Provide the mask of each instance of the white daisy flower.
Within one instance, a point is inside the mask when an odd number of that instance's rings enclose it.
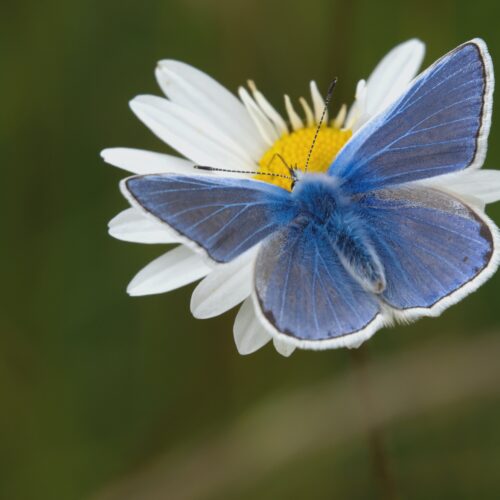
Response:
[[[293,105],[291,99],[285,94],[285,118],[272,106],[251,80],[247,88],[239,87],[239,99],[206,74],[184,63],[163,59],[156,69],[156,79],[167,98],[145,95],[135,97],[130,104],[132,110],[151,131],[186,158],[129,148],[113,148],[104,150],[101,155],[106,162],[135,174],[175,173],[200,175],[200,170],[193,169],[196,165],[255,172],[255,178],[290,189],[290,180],[258,174],[269,170],[269,165],[279,152],[288,165],[303,166],[325,104],[315,82],[310,83],[310,101],[300,97],[300,108]],[[234,337],[239,354],[251,354],[269,342],[271,337],[257,317],[251,299],[253,266],[257,251],[256,247],[227,264],[215,264],[179,242],[176,234],[166,226],[147,217],[135,208],[127,208],[109,222],[109,233],[114,237],[129,242],[179,244],[144,267],[130,282],[126,292],[134,296],[163,293],[202,279],[192,294],[191,311],[196,318],[210,318],[221,314],[242,303],[234,322]],[[414,39],[397,46],[384,57],[366,81],[362,79],[357,85],[354,102],[348,111],[344,104],[333,119],[326,117],[309,164],[309,171],[325,172],[339,151],[364,123],[391,103],[402,93],[416,74],[423,60],[425,48],[421,41]],[[448,176],[444,187],[439,178],[430,181],[455,192],[483,209],[485,204],[500,199],[500,172],[483,170],[460,173],[452,177]],[[282,340],[272,339],[276,350],[286,357],[296,348]],[[285,166],[276,160],[272,171],[289,176]],[[237,176],[242,174],[225,172],[218,175]]]

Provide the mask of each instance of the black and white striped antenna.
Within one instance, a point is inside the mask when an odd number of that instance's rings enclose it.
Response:
[[[313,149],[315,145],[328,108],[331,99],[337,82],[337,77],[335,77],[330,84],[326,95],[324,108],[317,127],[311,146],[308,153],[304,168],[304,173],[306,173],[309,165]]]

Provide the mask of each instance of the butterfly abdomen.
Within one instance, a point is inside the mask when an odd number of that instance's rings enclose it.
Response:
[[[359,284],[365,289],[370,292],[378,294],[382,293],[386,287],[386,281],[384,269],[380,259],[364,227],[364,222],[356,215],[352,213],[347,213],[337,219],[332,226],[332,233],[334,234],[333,245],[338,255],[340,260],[346,269]]]

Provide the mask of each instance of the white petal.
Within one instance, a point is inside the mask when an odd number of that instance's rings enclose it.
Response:
[[[335,117],[333,125],[337,128],[343,128],[347,113],[347,108],[346,104],[342,104],[342,105],[336,117]]]
[[[314,126],[315,120],[313,113],[306,99],[300,96],[299,101],[303,108],[306,119],[307,126],[310,127]]]
[[[202,256],[185,246],[181,245],[156,259],[142,269],[133,279],[128,286],[127,291],[131,296],[137,296],[155,294],[167,292],[186,285],[199,279],[207,275],[212,269],[206,262]]]
[[[314,110],[316,122],[318,125],[325,108],[325,102],[319,90],[315,81],[310,81],[310,90],[313,103]],[[328,123],[328,113],[326,110],[325,114],[324,121]]]
[[[485,204],[492,203],[500,200],[500,170],[469,170],[441,176],[430,179],[427,183],[450,190],[462,195],[474,197],[479,199]]]
[[[371,74],[367,81],[366,111],[369,118],[382,110],[400,96],[417,73],[422,63],[425,53],[425,46],[419,39],[411,39],[393,48],[379,63]]]
[[[243,301],[251,294],[252,288],[253,266],[257,248],[244,254],[231,262],[217,266],[196,288],[193,293],[191,299],[191,312],[196,318],[203,319],[213,317],[221,314],[227,311]]]
[[[159,222],[154,221],[135,208],[130,208],[121,212],[110,221],[108,225],[110,235],[118,239],[125,241],[150,244],[157,243],[176,243],[180,242],[179,237],[175,232],[167,226]]]
[[[217,167],[230,168],[236,170],[255,170],[255,164],[231,150],[231,142],[203,118],[182,107],[165,99],[154,96],[138,96],[131,101],[130,105],[135,114],[163,141],[197,164]]]
[[[268,146],[271,146],[275,141],[279,139],[279,133],[274,125],[255,102],[245,88],[241,87],[239,89],[239,95],[247,109],[261,135]]]
[[[359,80],[356,87],[355,97],[355,101],[349,110],[345,122],[345,128],[350,129],[356,130],[360,128],[363,123],[365,123],[368,118],[366,111],[366,96],[367,92],[365,80]]]
[[[289,132],[285,121],[282,117],[257,88],[254,82],[251,80],[247,83],[252,91],[252,94],[256,102],[269,119],[272,121],[278,132],[281,135],[287,134]]]
[[[278,353],[285,357],[289,357],[295,351],[296,347],[282,340],[279,340],[275,338],[273,338],[273,343],[275,348]]]
[[[233,330],[235,342],[239,353],[243,355],[250,354],[258,350],[271,340],[271,337],[260,323],[255,314],[251,298],[247,298],[242,304],[236,317]]]
[[[166,173],[179,173],[184,174],[189,172],[196,173],[193,167],[194,163],[188,160],[170,155],[152,152],[138,149],[126,148],[109,148],[101,151],[101,157],[109,164],[139,175]]]
[[[160,84],[164,84],[162,88],[173,103],[197,116],[202,128],[207,132],[206,127],[211,131],[211,135],[234,153],[250,162],[259,160],[262,153],[262,147],[258,147],[253,150],[254,155],[250,154],[251,147],[245,147],[246,140],[249,134],[234,122],[234,117],[225,116],[217,102],[212,101],[199,89],[193,86],[164,65],[158,67],[155,73]],[[253,133],[258,136],[254,126]]]
[[[190,110],[196,114],[202,115],[215,126],[226,133],[234,140],[241,144],[256,162],[261,157],[266,148],[265,144],[256,129],[251,118],[240,101],[230,92],[207,74],[187,64],[172,60],[164,60],[159,62],[156,74],[159,85],[167,96],[174,102]]]
[[[296,112],[294,108],[293,107],[290,97],[287,95],[284,96],[285,101],[285,105],[289,118],[291,124],[293,129],[295,131],[303,128],[304,126],[302,120]]]

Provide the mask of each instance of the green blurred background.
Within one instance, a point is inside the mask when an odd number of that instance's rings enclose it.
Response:
[[[348,351],[297,352],[285,360],[269,346],[249,357],[238,356],[231,336],[234,313],[208,321],[194,321],[189,312],[190,286],[166,295],[129,299],[124,289],[135,272],[165,249],[119,242],[107,235],[107,221],[126,206],[116,186],[123,173],[100,161],[99,150],[113,145],[168,151],[129,111],[127,101],[138,93],[159,93],[152,73],[157,59],[177,58],[207,71],[232,90],[251,77],[274,103],[281,105],[284,91],[295,97],[306,93],[309,80],[315,78],[324,89],[333,75],[340,76],[333,107],[352,100],[355,85],[394,44],[415,36],[427,42],[426,65],[463,41],[479,35],[487,41],[494,61],[500,60],[500,3],[495,1],[299,0],[166,0],[160,1],[24,0],[2,3],[0,26],[0,154],[2,169],[2,292],[0,330],[0,498],[8,500],[138,499],[381,499],[366,443],[366,424],[382,426],[390,470],[401,498],[500,499],[500,313],[498,307],[500,275],[439,318],[379,332],[368,344],[372,401],[369,409],[360,399]],[[500,129],[494,119],[487,165],[492,169],[500,164]],[[489,214],[500,223],[500,205],[490,207]]]

